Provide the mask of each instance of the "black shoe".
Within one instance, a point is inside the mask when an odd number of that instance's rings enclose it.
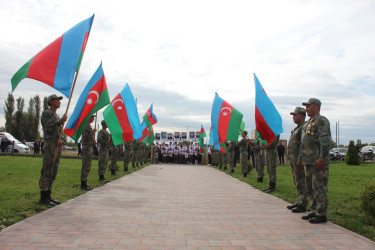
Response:
[[[116,176],[117,175],[115,170],[111,170],[111,174],[112,176]]]
[[[247,177],[247,173],[243,173],[243,176],[242,177],[246,178]]]
[[[141,166],[143,166],[143,163],[141,161]]]
[[[275,191],[275,189],[271,187],[269,189],[264,192],[270,193]]]
[[[124,172],[128,172],[128,167],[124,167]]]
[[[132,163],[132,167],[135,168],[135,165],[133,164]]]
[[[227,167],[226,166],[222,169],[227,170]]]
[[[270,188],[271,187],[266,187],[268,188],[262,189],[262,191],[267,192]]]
[[[47,198],[53,203],[56,205],[62,204],[61,203],[61,202],[57,200],[52,199],[51,196],[51,190],[49,190],[47,191],[48,197]]]
[[[263,178],[258,177],[257,180],[258,183],[263,183]]]
[[[219,166],[219,169],[222,169],[222,166]]]
[[[136,167],[139,167],[139,165],[140,164],[136,163]]]
[[[287,209],[292,210],[292,209],[297,207],[299,205],[295,204],[292,204],[294,205],[289,205],[288,204]]]
[[[309,222],[313,224],[316,224],[323,223],[327,222],[327,220],[326,216],[320,216],[316,215],[315,217],[309,219]]]
[[[49,205],[53,206],[56,204],[54,203],[48,199],[48,191],[40,191],[41,199],[40,197],[39,204],[44,205]]]
[[[314,213],[308,213],[307,215],[300,217],[304,220],[308,220],[315,217],[317,215]]]
[[[297,205],[293,210],[292,208],[292,212],[295,213],[299,213],[306,212],[306,207],[299,205]]]
[[[230,174],[234,173],[234,170],[232,170],[231,169]]]

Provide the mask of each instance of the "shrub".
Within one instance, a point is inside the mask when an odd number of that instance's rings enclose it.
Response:
[[[364,213],[370,216],[375,217],[375,183],[373,182],[369,182],[365,187],[361,195],[361,202],[360,206]]]
[[[348,148],[348,149],[347,153],[345,157],[345,162],[349,165],[359,165],[360,163],[360,157],[356,148],[354,144],[354,141],[350,141]]]

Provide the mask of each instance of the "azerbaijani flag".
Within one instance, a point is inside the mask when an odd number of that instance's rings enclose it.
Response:
[[[239,135],[241,135],[242,137],[243,130],[244,132],[245,124],[243,120],[242,119],[239,131]]]
[[[19,69],[11,79],[12,91],[13,92],[23,78],[29,78],[43,82],[59,91],[67,97],[69,98],[71,93],[71,88],[74,78],[75,71],[78,72],[86,46],[94,17],[94,14],[91,17],[79,23],[58,38],[37,54]]]
[[[208,144],[214,147],[215,150],[218,150],[222,152],[226,153],[226,150],[225,143],[219,144],[220,143],[215,143],[214,138],[212,131],[212,127],[211,125],[210,132],[210,138]],[[225,148],[221,147],[224,145]]]
[[[206,134],[202,124],[201,123],[201,127],[199,139],[199,145],[201,146],[200,151],[200,152],[204,157],[204,139],[206,136]]]
[[[149,109],[148,109],[146,113],[143,117],[143,121],[145,122],[147,127],[149,127],[157,123],[157,118],[153,112],[153,105],[152,103]]]
[[[149,128],[144,121],[141,123],[141,126],[142,136],[137,140],[142,141],[147,137],[147,136],[149,132]]]
[[[212,128],[211,135],[215,144],[220,144],[226,141],[238,141],[238,134],[243,116],[244,115],[234,108],[234,107],[224,100],[215,92],[215,96],[213,104],[211,116],[211,120]]]
[[[80,96],[73,112],[64,130],[64,133],[71,137],[73,140],[77,141],[81,135],[88,122],[89,118],[99,110],[110,103],[110,98],[108,92],[106,81],[102,67],[101,63],[98,68],[87,84]]]
[[[255,103],[255,114],[256,130],[260,135],[262,139],[266,141],[269,146],[275,138],[275,137],[283,132],[282,123],[282,119],[280,115],[274,105],[270,99],[267,95],[256,75],[254,73],[255,87],[256,92]]]
[[[142,136],[142,132],[140,122],[136,105],[135,100],[128,84],[126,84],[123,90],[111,101],[111,105],[108,105],[103,112],[103,116],[106,123],[112,135],[114,145],[118,145],[122,143],[140,138]]]

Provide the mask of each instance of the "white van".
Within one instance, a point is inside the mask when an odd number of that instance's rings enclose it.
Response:
[[[6,132],[0,132],[0,143],[5,136],[9,142],[10,141],[12,143],[14,142],[14,152],[16,153],[20,152],[21,153],[28,153],[30,152],[30,148],[22,143],[18,140],[15,138],[10,134]],[[11,152],[12,148],[12,144],[7,147],[7,152]]]

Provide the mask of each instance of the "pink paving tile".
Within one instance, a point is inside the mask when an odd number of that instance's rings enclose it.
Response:
[[[103,186],[5,229],[0,232],[0,248],[39,249],[55,248],[68,249],[82,248],[131,249],[295,249],[335,248],[342,249],[375,249],[374,242],[333,224],[313,225],[301,220],[299,215],[291,213],[285,207],[288,203],[271,195],[262,192],[222,172],[207,166],[167,165],[160,164],[147,167]]]

